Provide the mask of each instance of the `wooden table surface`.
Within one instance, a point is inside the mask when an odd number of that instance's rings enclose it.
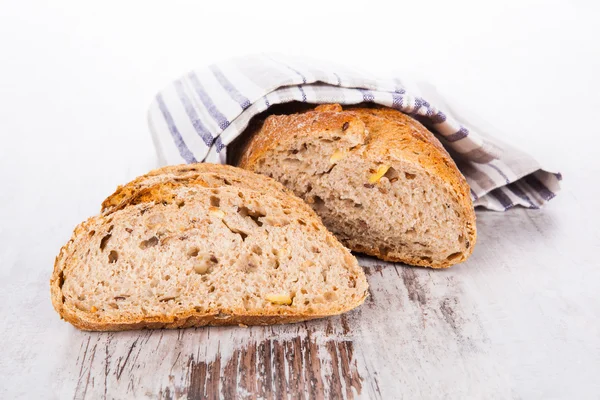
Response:
[[[598,247],[598,237],[576,237],[586,222],[580,214],[555,210],[533,211],[518,209],[505,214],[478,212],[479,244],[468,263],[443,271],[409,267],[361,257],[370,285],[370,295],[362,307],[342,316],[300,324],[266,327],[216,327],[170,331],[158,330],[112,333],[81,333],[66,324],[60,328],[70,344],[54,374],[59,397],[90,398],[150,397],[163,399],[188,398],[347,398],[584,398],[600,394],[599,300],[600,265],[588,249]]]
[[[257,9],[256,2],[239,2],[235,8],[226,2],[106,2],[94,8],[88,2],[33,0],[3,4],[0,21],[0,261],[0,399],[257,398],[478,399],[600,399],[600,211],[600,143],[596,118],[600,105],[600,64],[598,11],[596,2],[540,2],[517,0],[498,2],[399,2],[353,9],[347,4],[330,2],[294,7],[294,18],[271,6]],[[186,70],[237,54],[293,49],[381,73],[415,70],[499,129],[505,139],[536,156],[544,165],[564,173],[564,190],[542,210],[515,209],[505,213],[477,211],[478,243],[468,262],[439,271],[361,258],[370,283],[370,295],[363,306],[343,316],[299,324],[267,327],[235,327],[102,333],[81,332],[58,318],[50,303],[49,280],[54,258],[78,222],[99,211],[100,202],[119,185],[157,166],[145,119],[147,104],[160,87]]]

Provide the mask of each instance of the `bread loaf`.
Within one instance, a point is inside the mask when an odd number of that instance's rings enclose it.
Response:
[[[343,110],[339,104],[320,105],[311,111],[288,115],[271,115],[251,136],[244,148],[239,164],[243,168],[275,178],[310,204],[330,230],[350,249],[391,261],[399,261],[414,265],[444,268],[465,260],[472,253],[476,238],[475,216],[468,184],[440,142],[416,120],[395,110],[381,107],[350,107]]]
[[[76,228],[71,239],[61,250],[56,260],[51,282],[51,294],[54,307],[65,320],[83,330],[119,330],[143,328],[175,328],[208,325],[243,324],[248,325],[293,322],[339,314],[361,305],[367,294],[367,281],[356,260],[323,225],[312,209],[272,179],[233,167],[209,164],[194,164],[158,169],[121,187],[103,203],[102,213],[87,220]]]

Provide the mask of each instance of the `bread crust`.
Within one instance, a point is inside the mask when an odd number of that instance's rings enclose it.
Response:
[[[278,309],[251,313],[244,309],[223,309],[213,312],[199,312],[191,310],[171,315],[153,316],[140,316],[120,315],[118,319],[98,317],[92,313],[83,311],[65,303],[62,291],[64,276],[77,261],[72,259],[75,238],[88,233],[90,228],[98,219],[110,217],[110,214],[133,204],[161,202],[166,187],[177,185],[199,185],[205,187],[216,187],[214,182],[207,182],[200,174],[219,174],[220,178],[235,180],[234,184],[242,188],[260,188],[292,206],[310,223],[314,223],[326,236],[328,243],[344,248],[349,258],[354,258],[322,224],[319,218],[310,207],[279,183],[270,178],[227,165],[203,164],[190,164],[188,165],[170,166],[154,170],[120,187],[102,203],[102,214],[88,219],[76,227],[71,238],[61,249],[55,260],[53,272],[50,281],[52,305],[62,318],[81,330],[100,331],[116,331],[136,329],[177,328],[228,325],[266,325],[298,322],[335,315],[348,311],[362,304],[368,295],[366,279],[363,274],[365,289],[363,296],[354,303],[345,305],[326,314],[301,313]],[[192,174],[177,180],[172,175]],[[148,182],[152,178],[158,178],[158,181]],[[193,173],[199,172],[200,176]]]
[[[472,254],[476,240],[476,219],[468,183],[438,139],[418,121],[394,109],[378,106],[373,107],[351,106],[344,109],[338,104],[320,105],[311,111],[290,115],[270,115],[257,132],[253,132],[244,147],[238,166],[255,172],[259,160],[263,158],[274,148],[302,136],[309,136],[316,132],[337,129],[347,123],[349,127],[363,128],[368,132],[364,146],[368,149],[364,153],[373,161],[393,166],[399,162],[408,162],[420,167],[437,180],[438,184],[445,185],[461,209],[464,223],[467,227],[469,247],[464,251],[463,256],[433,265],[427,261],[397,253],[382,253],[379,248],[344,242],[351,250],[371,255],[386,261],[402,262],[413,265],[437,268],[445,268],[465,260]]]

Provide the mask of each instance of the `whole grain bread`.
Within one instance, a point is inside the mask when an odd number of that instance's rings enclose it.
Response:
[[[440,142],[418,121],[396,110],[382,107],[350,107],[343,109],[339,104],[320,105],[313,110],[289,115],[271,115],[251,135],[241,152],[240,167],[275,178],[312,206],[328,228],[350,249],[391,261],[399,261],[413,265],[444,268],[466,260],[472,252],[476,241],[475,215],[468,184]]]
[[[311,208],[272,179],[230,166],[207,164],[194,164],[157,169],[121,187],[103,203],[102,212],[76,227],[72,237],[57,256],[51,282],[51,294],[53,305],[62,318],[83,330],[119,330],[145,328],[178,328],[196,326],[242,324],[249,325],[294,322],[338,314],[354,308],[363,302],[367,294],[366,278],[356,260],[322,224]]]

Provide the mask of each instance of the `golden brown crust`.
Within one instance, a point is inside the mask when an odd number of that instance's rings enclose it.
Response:
[[[207,187],[219,186],[227,184],[234,184],[243,188],[254,189],[258,188],[284,192],[290,194],[289,190],[275,180],[227,165],[204,163],[196,163],[162,167],[143,175],[124,185],[120,185],[113,194],[102,202],[102,212],[113,212],[128,205],[152,200],[152,195],[146,193],[147,189],[155,185],[153,183],[171,187],[182,184],[192,184]],[[215,177],[212,183],[207,182],[206,175]],[[231,182],[227,180],[228,176]]]
[[[462,257],[431,266],[427,261],[391,253],[385,254],[378,248],[365,247],[360,245],[350,245],[351,250],[375,256],[383,260],[404,262],[413,265],[445,268],[465,260],[472,253],[476,240],[475,214],[468,184],[453,160],[436,137],[416,120],[394,109],[383,107],[371,107],[351,106],[344,109],[338,104],[319,105],[312,111],[291,115],[275,115],[268,117],[260,130],[254,133],[246,144],[238,166],[251,170],[255,170],[259,161],[275,146],[305,135],[309,136],[318,131],[337,129],[345,123],[349,123],[348,127],[369,132],[365,142],[366,149],[365,154],[378,163],[387,163],[393,166],[397,161],[410,162],[421,167],[441,184],[448,186],[450,193],[462,210],[464,220],[469,232],[468,242],[469,246]]]
[[[72,260],[75,238],[88,233],[91,225],[95,224],[98,219],[112,218],[110,214],[131,205],[142,203],[150,204],[171,199],[170,189],[178,185],[199,185],[205,187],[233,184],[241,188],[259,188],[263,191],[268,191],[275,197],[279,198],[297,212],[304,214],[306,220],[326,235],[327,244],[343,247],[332,234],[328,232],[312,209],[279,183],[270,178],[227,165],[203,164],[191,164],[166,167],[154,170],[117,189],[115,193],[107,198],[103,203],[103,214],[92,217],[78,225],[74,230],[72,237],[61,249],[55,260],[53,272],[50,280],[52,305],[61,317],[79,329],[98,331],[114,331],[135,329],[174,328],[213,325],[265,325],[296,322],[325,317],[349,311],[363,303],[368,292],[354,304],[346,304],[345,308],[334,310],[327,315],[315,314],[301,314],[278,309],[253,314],[244,309],[223,309],[213,313],[203,313],[192,310],[174,315],[133,317],[124,314],[117,320],[99,318],[92,314],[78,309],[65,303],[62,291],[64,280],[64,274],[69,272],[78,260]],[[349,258],[353,259],[350,253],[346,251]],[[210,178],[211,174],[216,174],[214,179]],[[153,182],[150,178],[159,178]]]

